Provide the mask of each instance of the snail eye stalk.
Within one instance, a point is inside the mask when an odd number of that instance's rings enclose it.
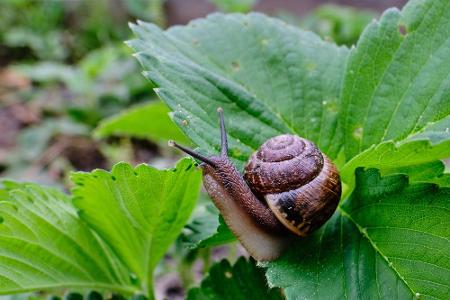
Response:
[[[182,151],[199,160],[213,167],[217,166],[216,165],[216,163],[212,160],[188,148],[178,144],[172,140],[169,140],[168,143],[169,146],[174,147]]]
[[[217,111],[219,115],[220,122],[221,138],[221,156],[223,157],[227,157],[228,155],[228,146],[227,135],[225,127],[224,117],[223,110],[220,106],[217,110]]]
[[[183,146],[178,144],[174,141],[169,139],[168,144],[169,146],[177,148],[182,151],[199,160],[215,168],[217,164],[212,160],[211,159],[196,152],[195,151]],[[228,157],[228,148],[227,133],[225,128],[225,124],[223,110],[220,106],[217,110],[217,111],[219,115],[220,122],[221,140],[221,157]]]

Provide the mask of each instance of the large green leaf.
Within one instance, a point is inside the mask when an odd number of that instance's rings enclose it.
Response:
[[[0,294],[8,294],[36,290],[62,288],[87,288],[111,290],[129,294],[139,291],[139,287],[133,285],[125,267],[109,249],[78,217],[75,209],[71,204],[69,196],[52,188],[40,187],[34,184],[16,184],[6,181],[0,193]]]
[[[169,116],[170,111],[165,104],[159,101],[155,101],[150,103],[132,108],[110,118],[103,120],[95,131],[95,135],[101,137],[106,137],[114,134],[117,135],[124,135],[134,137],[150,139],[156,141],[165,141],[172,139],[182,142],[187,142],[186,138],[183,134],[170,119]]]
[[[387,140],[399,141],[421,129],[430,122],[435,122],[450,115],[450,78],[449,74],[450,64],[450,0],[413,0],[408,3],[402,12],[392,8],[385,12],[379,21],[375,21],[367,27],[349,58],[343,88],[341,113],[345,137],[345,149],[347,161],[363,150]]]
[[[186,26],[179,26],[163,31],[154,25],[142,22],[131,26],[137,38],[129,42],[146,71],[145,76],[158,86],[157,93],[173,111],[172,118],[198,146],[210,152],[217,152],[220,140],[216,112],[217,107],[223,107],[229,132],[230,154],[242,162],[268,138],[279,134],[292,132],[316,142],[321,149],[332,157],[336,156],[340,148],[342,139],[337,124],[338,100],[343,72],[348,50],[323,41],[314,34],[302,31],[283,22],[260,14],[253,13],[248,15],[234,14],[226,15],[216,14],[192,22]]]
[[[202,282],[200,287],[191,289],[188,294],[188,300],[241,300],[261,300],[270,299],[275,300],[280,299],[284,299],[280,290],[276,288],[268,288],[266,280],[264,276],[264,271],[256,266],[253,260],[248,261],[242,257],[232,266],[226,259],[212,266],[207,277]]]
[[[152,271],[169,246],[176,238],[189,218],[198,196],[201,175],[195,168],[191,159],[183,159],[177,164],[176,168],[167,170],[158,170],[144,164],[138,166],[134,169],[126,163],[120,163],[114,166],[111,173],[101,170],[96,170],[90,173],[73,173],[72,178],[76,185],[73,191],[75,205],[79,210],[79,216],[103,238],[140,281],[143,290],[152,289]]]
[[[267,276],[270,283],[285,288],[288,298],[293,299],[408,299],[422,294],[425,298],[446,299],[450,293],[450,258],[450,229],[448,221],[450,217],[450,189],[427,183],[409,184],[407,175],[393,175],[381,178],[378,171],[374,169],[366,170],[358,169],[356,176],[356,187],[351,197],[340,208],[333,218],[324,227],[307,239],[299,240],[280,260],[268,264]]]
[[[343,171],[343,179],[351,184],[358,169],[355,189],[352,195],[325,226],[313,235],[294,244],[280,260],[267,264],[270,283],[284,287],[289,298],[342,299],[363,299],[368,298],[397,299],[412,298],[420,294],[440,298],[448,291],[448,246],[449,234],[448,229],[449,193],[444,184],[419,183],[409,184],[405,175],[393,175],[381,178],[376,170],[362,171],[358,166],[382,168],[382,172],[412,172],[417,180],[424,176],[410,171],[412,165],[430,164],[448,156],[448,116],[450,112],[450,79],[448,75],[450,51],[450,0],[414,0],[402,11],[388,10],[380,20],[369,25],[347,63],[347,50],[328,44],[313,35],[258,14],[240,15],[216,15],[165,31],[144,23],[131,26],[138,39],[129,42],[146,71],[145,75],[158,87],[158,94],[174,112],[172,118],[198,146],[209,152],[216,152],[219,147],[219,134],[215,111],[218,106],[224,107],[232,156],[242,162],[267,138],[280,133],[292,132],[312,140],[327,154],[335,159],[344,141],[347,164]],[[404,225],[405,232],[395,234],[375,228],[394,226]],[[406,255],[411,254],[410,261],[399,259],[399,253],[393,253],[393,244]],[[405,241],[407,229],[412,231],[412,239]],[[337,100],[342,86],[342,104]],[[346,65],[345,82],[341,72]],[[420,275],[410,272],[416,267]],[[337,111],[342,115],[337,124]],[[426,248],[421,240],[422,236],[427,243]]]
[[[380,178],[379,173],[373,169],[365,172],[358,168],[357,179],[357,188],[348,201],[343,205],[342,209],[368,237],[374,247],[391,263],[392,267],[414,292],[432,297],[443,299],[450,295],[450,243],[450,188],[440,188],[434,184],[414,184],[408,185],[408,178],[403,175],[397,175]]]
[[[318,231],[311,236],[292,245],[288,251],[280,260],[267,264],[268,268],[266,275],[270,284],[285,288],[287,299],[409,299],[413,298],[409,289],[389,266],[388,262],[375,250],[367,239],[361,234],[353,223],[337,212],[331,220]]]

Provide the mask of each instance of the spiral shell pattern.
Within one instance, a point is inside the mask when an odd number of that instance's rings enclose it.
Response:
[[[316,146],[310,141],[294,135],[285,134],[271,138],[264,143],[250,158],[245,168],[244,177],[256,194],[277,193],[298,188],[308,183],[318,175],[323,168],[324,160],[323,156]]]
[[[280,135],[270,139],[263,144],[258,151],[253,154],[245,168],[244,178],[251,188],[261,201],[265,201],[277,218],[287,229],[300,236],[305,236],[323,225],[333,214],[339,202],[341,193],[341,185],[339,173],[333,163],[310,141],[294,135]]]

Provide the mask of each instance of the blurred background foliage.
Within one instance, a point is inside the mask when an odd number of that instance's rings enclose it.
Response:
[[[401,5],[406,1],[332,1],[365,6],[364,10],[327,3],[331,1],[207,0],[0,0],[0,176],[15,179],[68,187],[67,174],[73,170],[91,170],[95,168],[109,168],[114,163],[121,160],[136,163],[146,162],[158,167],[172,166],[180,154],[166,147],[166,142],[170,137],[189,145],[188,140],[171,121],[167,107],[156,98],[152,84],[143,78],[140,67],[123,41],[132,37],[127,23],[139,19],[166,27],[176,24],[184,24],[195,17],[202,17],[213,11],[236,12],[260,11],[280,18],[293,25],[315,32],[325,39],[349,46],[355,44],[364,27],[387,6]],[[204,194],[193,216],[183,235],[172,248],[158,269],[157,292],[159,298],[183,299],[185,287],[197,282],[213,261],[227,256],[233,262],[242,251],[233,243],[231,248],[191,249],[201,239],[196,232],[199,227],[215,229],[219,223],[217,212]],[[47,295],[16,295],[16,299],[43,298]]]
[[[329,4],[325,4],[312,11],[312,12],[302,18],[285,11],[280,12],[278,17],[289,23],[314,32],[323,38],[333,41],[337,44],[350,46],[356,43],[361,32],[370,21],[377,17],[377,15],[374,11],[368,10],[358,10],[351,7],[346,7]]]
[[[3,176],[51,184],[64,185],[67,172],[74,169],[89,170],[99,167],[108,168],[111,163],[118,160],[139,161],[148,161],[155,153],[157,146],[150,141],[116,137],[106,141],[93,140],[90,134],[100,121],[135,104],[155,100],[152,85],[143,78],[137,62],[132,58],[130,49],[122,42],[131,36],[126,22],[141,19],[164,26],[163,1],[135,0],[111,1],[105,0],[55,1],[3,0],[0,5],[0,120],[0,130],[7,133],[0,137],[0,170]]]

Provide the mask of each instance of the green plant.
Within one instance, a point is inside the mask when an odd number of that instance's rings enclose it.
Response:
[[[449,264],[444,253],[449,251],[447,219],[449,203],[448,174],[442,174],[442,159],[450,157],[448,60],[443,58],[450,54],[447,42],[450,35],[447,19],[450,15],[447,1],[411,1],[401,12],[394,9],[386,11],[378,22],[373,22],[365,29],[356,48],[350,51],[345,47],[339,47],[278,21],[256,14],[244,15],[217,15],[163,32],[153,25],[142,23],[132,27],[138,39],[129,42],[146,71],[145,75],[158,87],[158,94],[174,112],[172,118],[203,151],[216,154],[219,148],[218,131],[214,111],[220,105],[228,114],[230,154],[241,167],[251,153],[269,137],[282,133],[291,132],[312,140],[339,165],[346,188],[336,216],[309,239],[297,241],[281,260],[265,264],[269,283],[285,288],[287,298],[362,298],[378,295],[382,298],[402,298],[397,292],[410,297],[422,294],[442,299],[448,294]],[[413,170],[432,163],[438,167],[424,179],[414,180]]]
[[[5,181],[0,191],[0,269],[1,279],[0,290],[2,294],[35,290],[63,288],[109,290],[129,295],[140,292],[153,297],[153,270],[186,222],[195,204],[198,195],[200,179],[199,172],[193,167],[191,159],[184,159],[177,164],[176,169],[160,171],[143,164],[133,169],[129,164],[121,163],[115,165],[111,173],[99,170],[88,173],[73,173],[72,178],[75,185],[71,196],[50,188],[41,187],[34,184],[22,184]]]
[[[87,166],[84,170],[90,170],[95,167],[105,168],[109,165],[103,156],[109,151],[107,147],[117,147],[106,142],[100,143],[90,137],[91,130],[100,120],[120,111],[126,107],[139,102],[155,100],[155,95],[152,91],[152,85],[139,74],[139,65],[131,56],[131,50],[121,43],[95,50],[74,65],[69,65],[53,62],[40,62],[29,64],[19,64],[10,68],[34,83],[25,89],[16,93],[10,105],[22,105],[36,115],[35,120],[17,133],[15,150],[10,152],[5,160],[6,169],[4,176],[26,180],[33,180],[33,177],[39,177],[39,182],[51,182],[57,179],[58,170],[75,169],[80,168],[79,161]],[[178,133],[178,137],[184,137],[165,114],[168,109],[160,105],[148,104],[154,107],[153,117],[159,119],[159,128],[163,128],[172,134]],[[77,154],[73,157],[70,150],[73,146],[98,153],[100,158],[91,157],[86,159],[80,151],[71,152]],[[53,178],[46,176],[51,168],[55,169]],[[122,139],[120,153],[127,153]],[[157,137],[153,127],[149,136]],[[118,159],[111,158],[107,160],[115,163]],[[52,159],[56,152],[59,159]],[[77,138],[82,138],[83,142],[77,142]],[[109,134],[122,134],[120,131]],[[35,176],[42,172],[42,176]],[[126,159],[126,155],[120,159]]]
[[[192,289],[188,294],[189,299],[279,299],[368,299],[448,298],[450,277],[450,228],[450,177],[441,160],[450,157],[450,82],[448,78],[450,47],[450,0],[411,0],[402,11],[391,9],[366,27],[355,48],[339,47],[317,36],[260,14],[218,14],[164,31],[147,22],[131,26],[137,38],[129,42],[145,70],[145,76],[157,87],[156,92],[171,110],[170,117],[204,153],[218,153],[220,140],[215,110],[220,105],[226,112],[231,157],[240,169],[251,153],[268,138],[283,133],[294,133],[314,141],[339,167],[345,188],[337,212],[324,226],[307,238],[298,240],[276,261],[261,263],[239,259],[233,267],[225,261],[213,266],[199,288]],[[4,183],[0,191],[0,294],[57,288],[109,290],[129,295],[144,293],[153,298],[152,274],[157,263],[185,224],[198,196],[200,177],[191,160],[183,159],[174,169],[159,171],[145,165],[135,168],[123,163],[116,165],[111,173],[99,170],[89,173],[76,173],[71,177],[76,186],[70,195],[32,184]],[[198,216],[189,222],[182,240],[191,247],[207,247],[233,241],[229,230],[214,210],[208,210],[208,214]],[[108,134],[133,114],[140,116],[147,106],[99,127],[97,134]],[[134,120],[127,130],[133,134],[142,134],[137,127],[143,122]],[[265,279],[275,289],[267,290]],[[210,224],[218,227],[211,231]]]
[[[0,42],[0,55],[16,57],[22,60],[34,60],[39,59],[57,61],[78,60],[90,51],[114,42],[120,41],[127,37],[129,33],[125,25],[128,19],[136,17],[157,23],[163,27],[165,21],[162,8],[164,0],[119,0],[113,5],[108,1],[104,0],[92,1],[85,0],[75,1],[47,1],[25,0],[5,0],[1,2],[0,19]]]

